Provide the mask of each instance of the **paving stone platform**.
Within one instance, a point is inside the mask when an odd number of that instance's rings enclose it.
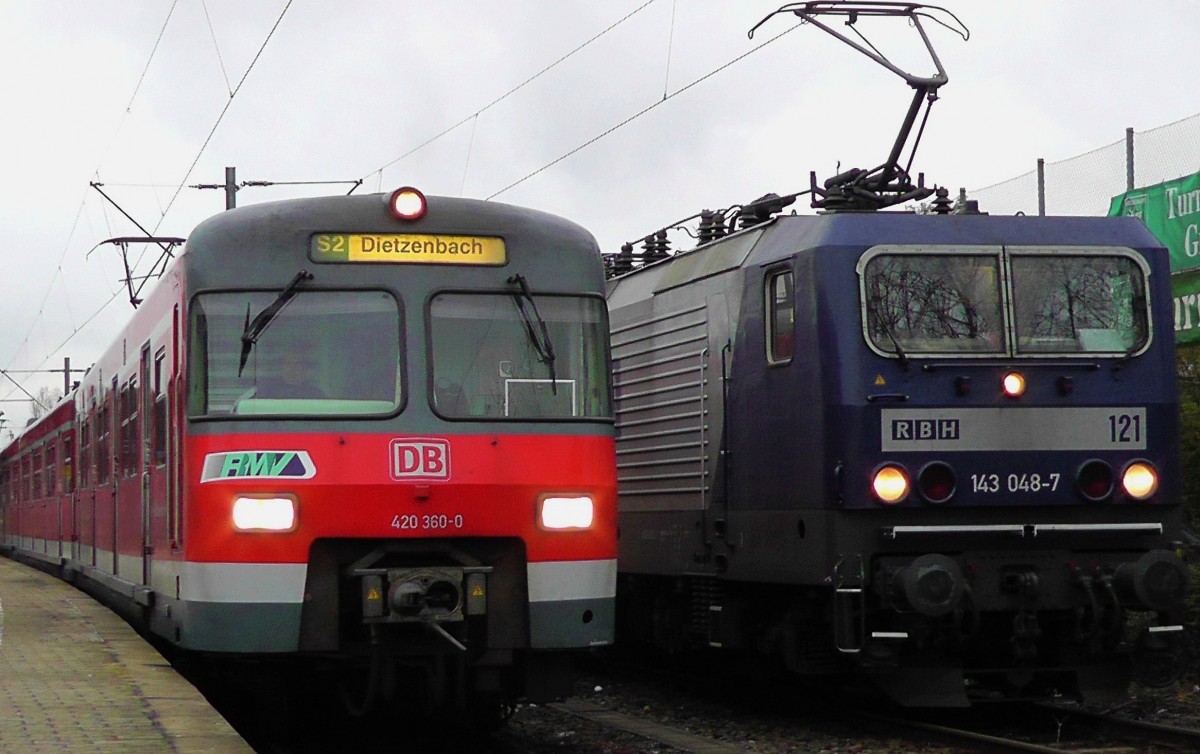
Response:
[[[48,753],[62,754],[87,753],[133,754],[170,752],[181,754],[254,754],[252,749],[190,683],[177,674],[161,655],[118,616],[72,586],[34,568],[0,556],[0,751],[5,754]]]

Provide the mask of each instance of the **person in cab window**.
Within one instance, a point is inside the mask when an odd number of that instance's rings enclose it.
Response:
[[[319,384],[318,360],[315,347],[312,343],[302,342],[294,342],[291,346],[277,355],[274,360],[275,373],[263,377],[258,380],[254,397],[262,399],[321,399],[329,397]]]

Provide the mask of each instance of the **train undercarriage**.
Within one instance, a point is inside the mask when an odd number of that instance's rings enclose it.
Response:
[[[964,707],[976,701],[1069,697],[1097,703],[1119,698],[1133,679],[1154,687],[1175,682],[1189,648],[1180,608],[1187,575],[1181,561],[1168,551],[1155,551],[1121,559],[1123,565],[1111,568],[1084,568],[1064,578],[1036,560],[989,570],[994,579],[964,573],[959,558],[936,556],[878,558],[864,580],[845,579],[830,587],[734,582],[707,576],[670,577],[623,573],[618,588],[618,641],[669,652],[688,650],[731,650],[762,668],[800,676],[831,677],[851,671],[901,705],[917,707]]]
[[[487,728],[503,721],[518,698],[541,701],[563,697],[571,692],[572,672],[570,657],[561,652],[542,651],[529,647],[529,604],[525,589],[525,551],[519,539],[498,539],[377,543],[327,539],[314,544],[300,627],[300,651],[329,658],[320,665],[337,687],[342,705],[354,717],[384,710],[413,712],[420,717],[444,711]]]

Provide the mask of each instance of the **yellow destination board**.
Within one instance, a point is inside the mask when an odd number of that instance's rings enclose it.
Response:
[[[412,234],[317,234],[312,237],[311,255],[315,262],[420,263],[498,265],[506,263],[506,247],[503,239],[490,237]]]

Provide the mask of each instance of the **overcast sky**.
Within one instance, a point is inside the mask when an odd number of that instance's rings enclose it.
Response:
[[[0,93],[5,104],[2,128],[0,366],[30,391],[62,384],[62,376],[19,371],[89,365],[130,314],[118,250],[102,240],[139,233],[89,182],[94,181],[141,225],[158,234],[185,237],[198,222],[224,208],[224,193],[189,186],[223,181],[225,166],[236,166],[238,180],[282,182],[364,180],[360,193],[412,184],[430,193],[493,199],[557,212],[590,228],[605,251],[700,210],[807,189],[810,169],[823,178],[849,166],[872,167],[884,161],[912,94],[901,79],[818,30],[785,15],[773,18],[749,40],[746,32],[779,4],[741,0],[478,1],[430,0],[0,0]],[[914,167],[931,184],[978,189],[1034,169],[1038,157],[1059,161],[1123,139],[1125,128],[1152,129],[1200,112],[1193,68],[1200,15],[1190,0],[943,0],[970,31],[969,42],[933,23],[925,26],[950,78],[933,110]],[[895,20],[859,23],[869,38],[904,67],[922,76],[934,72],[914,30]],[[347,191],[348,184],[243,188],[238,204]],[[25,402],[3,402],[7,426],[21,427],[29,414]],[[0,399],[25,398],[12,382],[0,377]]]

